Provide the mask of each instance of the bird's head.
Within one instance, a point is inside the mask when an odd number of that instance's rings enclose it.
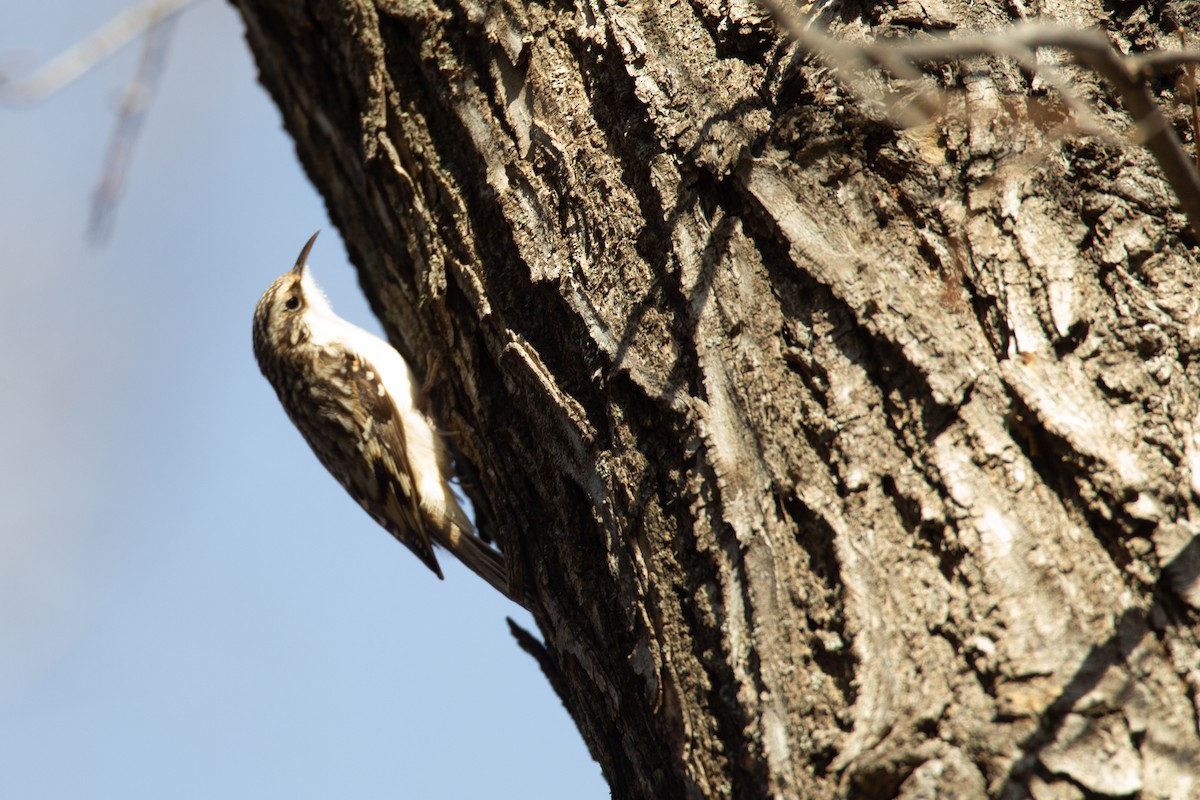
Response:
[[[287,352],[304,344],[311,337],[313,317],[333,314],[325,295],[312,277],[307,263],[308,257],[318,234],[314,233],[304,246],[293,268],[276,279],[262,295],[254,312],[253,333],[254,351],[260,365],[264,365],[264,359]]]

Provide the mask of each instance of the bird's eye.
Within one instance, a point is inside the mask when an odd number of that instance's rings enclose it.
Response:
[[[288,298],[285,303],[285,308],[289,310],[294,311],[298,309],[300,305],[300,298],[294,295]]]

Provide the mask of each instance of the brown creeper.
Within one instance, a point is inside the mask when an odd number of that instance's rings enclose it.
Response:
[[[402,356],[384,340],[337,317],[307,268],[307,258],[316,238],[316,233],[303,247],[294,268],[274,281],[257,303],[253,324],[253,347],[260,369],[275,390],[285,410],[323,465],[370,515],[442,578],[432,544],[443,546],[499,591],[510,597],[507,575],[501,556],[478,537],[447,483],[448,455],[439,434],[417,404],[413,374]]]

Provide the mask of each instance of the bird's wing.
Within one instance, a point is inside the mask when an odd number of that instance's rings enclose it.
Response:
[[[415,553],[438,577],[442,576],[419,504],[415,482],[406,453],[405,433],[399,414],[369,362],[351,353],[340,354],[340,362],[324,365],[339,371],[337,384],[342,388],[321,399],[316,425],[324,429],[310,433],[296,420],[319,458],[350,494],[375,520]]]

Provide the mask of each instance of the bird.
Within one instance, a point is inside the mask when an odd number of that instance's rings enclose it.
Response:
[[[307,264],[319,230],[305,244],[293,268],[276,279],[258,300],[253,319],[253,349],[260,370],[275,391],[285,411],[317,457],[360,506],[440,578],[444,578],[433,545],[443,547],[505,596],[514,599],[502,555],[480,538],[451,490],[449,454],[438,430],[423,409],[413,372],[403,357],[388,342],[336,315]]]

